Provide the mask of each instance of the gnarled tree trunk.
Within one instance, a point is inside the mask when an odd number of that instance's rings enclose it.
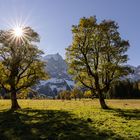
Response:
[[[11,108],[12,110],[16,110],[20,108],[19,104],[18,104],[16,96],[16,92],[14,91],[12,92],[11,93],[11,101],[12,103]]]
[[[105,100],[101,91],[98,91],[99,101],[102,109],[108,109],[108,107],[105,102]]]

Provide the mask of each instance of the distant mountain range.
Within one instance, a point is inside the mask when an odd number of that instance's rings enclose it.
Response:
[[[40,94],[48,96],[52,96],[52,97],[58,94],[58,92],[62,91],[63,90],[71,90],[74,86],[74,80],[73,82],[70,76],[67,72],[67,65],[65,61],[62,57],[62,56],[57,53],[58,54],[53,54],[47,55],[42,58],[42,60],[46,62],[46,72],[48,72],[51,78],[48,80],[40,81],[40,85],[39,83],[36,87],[36,89]]]
[[[40,84],[36,86],[36,90],[41,94],[46,96],[50,96],[52,97],[58,94],[60,91],[65,90],[71,90],[74,86],[74,80],[73,82],[70,76],[67,72],[67,65],[65,61],[59,53],[55,53],[57,54],[50,54],[43,57],[42,60],[46,62],[46,70],[49,74],[51,78],[48,80],[44,81],[40,81]],[[127,76],[124,78],[131,80],[131,81],[135,81],[140,80],[140,66],[136,67],[129,65],[129,68],[130,66],[132,70],[133,68],[134,73]]]
[[[133,71],[133,73],[128,75],[127,77],[126,75],[126,78],[132,81],[136,81],[140,80],[140,65],[136,67],[129,65],[128,65]]]

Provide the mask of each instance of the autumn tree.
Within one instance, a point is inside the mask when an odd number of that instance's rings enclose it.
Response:
[[[95,17],[91,17],[89,18],[81,18],[78,25],[74,25],[72,26],[72,30],[73,38],[72,43],[66,50],[66,60],[68,64],[69,68],[69,73],[73,75],[75,81],[86,87],[91,90],[92,94],[93,94],[99,97],[100,104],[103,109],[107,109],[108,107],[105,102],[104,97],[104,96],[110,88],[112,84],[113,84],[123,76],[128,74],[131,70],[123,65],[123,64],[127,62],[128,58],[129,57],[125,54],[129,46],[129,42],[121,38],[119,33],[118,30],[118,25],[113,21],[109,20],[105,20],[100,23],[97,23],[97,21]]]
[[[34,43],[39,41],[39,36],[34,30],[29,27],[26,27],[22,28],[18,27],[18,29],[12,29],[3,31],[2,29],[0,32],[0,87],[4,89],[6,93],[10,93],[11,95],[11,100],[12,102],[11,109],[16,109],[20,108],[20,107],[17,101],[17,93],[19,93],[28,88],[34,85],[40,80],[48,77],[44,70],[45,63],[40,60],[41,56],[44,52],[40,51]]]
[[[79,98],[79,101],[83,96],[83,92],[82,94],[81,90],[76,87],[75,87],[71,90],[70,94],[71,92],[71,98],[75,98],[73,99],[77,100],[75,99]]]
[[[67,100],[71,100],[71,96],[70,91],[66,90],[62,90],[64,91],[60,91],[60,93],[58,95],[58,99]]]
[[[87,98],[92,98],[92,94],[90,90],[88,90],[84,92],[84,97]]]

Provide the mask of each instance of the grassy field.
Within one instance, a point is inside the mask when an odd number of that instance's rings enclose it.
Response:
[[[9,111],[10,105],[10,100],[0,100],[0,140],[30,140],[30,139],[34,140],[38,140],[42,139],[47,140],[96,140],[108,140],[113,140],[117,139],[119,140],[123,139],[128,140],[140,140],[140,100],[107,100],[107,104],[112,108],[108,110],[101,109],[99,105],[98,100],[84,100],[78,101],[80,100],[74,101],[75,100],[70,101],[48,100],[19,100],[19,104],[21,105],[22,109],[14,112]]]

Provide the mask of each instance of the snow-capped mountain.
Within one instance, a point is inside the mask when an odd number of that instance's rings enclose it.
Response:
[[[133,71],[133,73],[132,73],[125,77],[128,79],[132,81],[136,81],[140,80],[140,65],[136,67],[129,65],[129,66]]]
[[[53,96],[52,97],[58,94],[60,91],[65,90],[71,90],[74,86],[74,80],[73,82],[70,76],[67,72],[67,65],[65,61],[62,57],[62,56],[57,53],[55,54],[50,54],[43,57],[42,60],[46,62],[46,70],[49,74],[51,78],[48,80],[44,81],[40,81],[40,85],[39,83],[36,87],[36,90],[41,94],[49,96]],[[129,76],[124,77],[124,79],[128,79],[132,81],[135,81],[140,80],[140,66],[136,67],[129,65],[128,65],[133,71],[134,72],[128,75]]]
[[[41,94],[43,94],[47,96],[51,96],[53,97],[57,95],[60,91],[67,90],[71,90],[73,88],[74,84],[74,82],[72,81],[64,80],[66,79],[51,78],[51,79],[44,81],[40,81],[40,83],[37,87],[37,91]]]
[[[65,79],[70,79],[70,77],[67,72],[67,65],[65,61],[64,60],[61,55],[60,56],[58,52],[57,54],[45,55],[47,56],[43,57],[43,61],[47,62],[46,63],[46,71],[49,73],[50,77],[54,78]]]
[[[67,69],[67,65],[65,61],[62,57],[62,56],[57,53],[58,54],[53,54],[47,55],[42,58],[42,60],[46,62],[46,68],[45,68],[46,70],[49,74],[51,78],[48,80],[40,81],[40,83],[36,86],[36,90],[41,94],[49,96],[56,96],[60,91],[65,90],[71,90],[74,86],[74,80],[73,82],[71,78],[69,74],[68,76]]]

